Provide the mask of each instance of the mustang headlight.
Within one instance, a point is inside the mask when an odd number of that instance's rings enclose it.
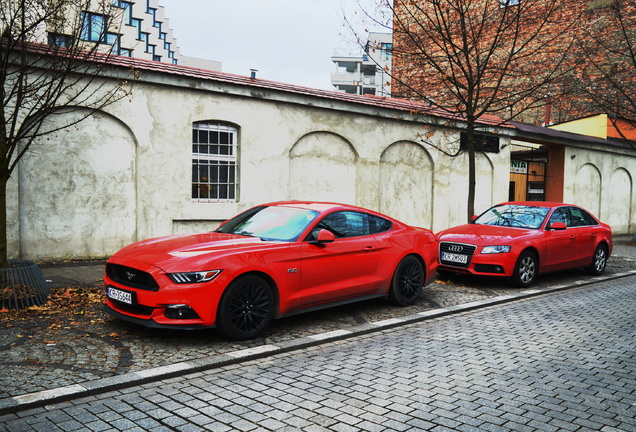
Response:
[[[221,270],[212,270],[210,271],[191,272],[175,273],[168,273],[167,276],[174,282],[180,284],[201,283],[210,281],[214,279],[217,275],[221,273]]]
[[[486,246],[482,249],[481,253],[484,254],[493,254],[506,253],[510,252],[511,248],[511,246],[507,245],[498,245],[496,246]]]

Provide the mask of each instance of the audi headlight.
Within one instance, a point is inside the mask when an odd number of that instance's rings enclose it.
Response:
[[[222,270],[212,270],[210,271],[190,272],[174,273],[170,273],[166,275],[174,282],[180,284],[201,283],[210,281],[214,279]]]
[[[498,245],[496,246],[486,246],[482,249],[481,253],[484,254],[493,254],[506,253],[510,252],[511,248],[511,246],[507,245]]]

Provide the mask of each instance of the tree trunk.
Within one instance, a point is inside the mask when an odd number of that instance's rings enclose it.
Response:
[[[475,215],[475,200],[476,178],[476,168],[475,135],[475,124],[474,120],[468,119],[467,128],[466,132],[467,136],[467,148],[469,167],[468,195],[467,206],[467,222],[470,223],[472,216]]]
[[[7,230],[7,185],[9,176],[5,169],[0,169],[0,268],[8,268],[8,253]]]

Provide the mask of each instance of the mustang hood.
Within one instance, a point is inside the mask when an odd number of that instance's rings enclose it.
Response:
[[[113,255],[109,261],[125,264],[135,262],[142,263],[158,267],[166,271],[174,271],[174,265],[180,266],[187,262],[189,268],[196,267],[199,262],[204,263],[212,259],[229,253],[275,247],[286,247],[289,243],[283,242],[262,241],[260,238],[221,233],[212,232],[199,234],[163,237],[145,240],[130,244]]]
[[[498,226],[474,224],[465,224],[444,230],[437,234],[438,241],[449,241],[483,245],[490,244],[488,245],[506,244],[524,237],[531,237],[537,235],[539,230],[535,229],[515,228],[502,226]]]

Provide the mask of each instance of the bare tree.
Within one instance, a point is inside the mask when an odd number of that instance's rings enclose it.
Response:
[[[620,0],[614,0],[605,7],[605,19],[600,21],[591,21],[583,27],[583,32],[587,36],[581,50],[584,54],[588,70],[591,74],[596,76],[596,80],[581,80],[577,90],[587,100],[591,101],[591,107],[595,112],[608,114],[617,131],[624,139],[633,138],[636,127],[636,4],[630,1]],[[626,129],[630,129],[632,133],[627,136]]]
[[[7,183],[19,162],[35,141],[50,133],[80,122],[96,110],[103,108],[126,95],[128,85],[124,78],[115,82],[103,80],[100,76],[106,67],[113,48],[117,48],[117,34],[109,33],[107,19],[113,19],[121,9],[112,9],[113,1],[101,0],[3,0],[0,4],[0,225],[0,267],[6,267],[8,254],[7,241]],[[60,113],[76,112],[72,120],[61,120]],[[97,11],[89,14],[85,11]]]
[[[459,146],[455,143],[447,148],[436,147],[453,157],[467,151],[469,167],[467,214],[469,218],[475,213],[475,153],[478,149],[478,132],[486,123],[492,128],[492,119],[484,123],[485,116],[507,112],[507,117],[520,119],[523,114],[546,105],[549,95],[555,96],[561,93],[560,80],[566,76],[572,67],[572,62],[566,62],[575,37],[572,30],[577,17],[566,16],[559,2],[546,0],[380,0],[383,5],[366,16],[393,33],[392,96],[421,101],[428,101],[431,107],[446,114],[465,130],[465,145]],[[536,61],[548,58],[550,62]]]

